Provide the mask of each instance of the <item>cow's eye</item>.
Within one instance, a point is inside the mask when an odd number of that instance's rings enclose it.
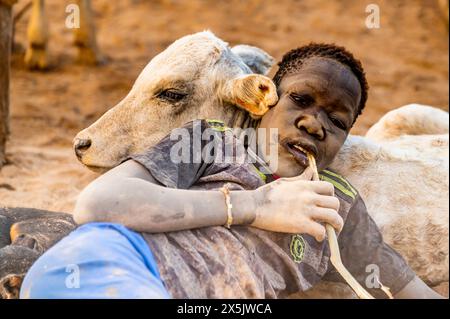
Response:
[[[177,91],[173,89],[168,89],[161,91],[157,96],[160,98],[167,100],[171,102],[176,102],[180,101],[184,98],[185,98],[187,94],[180,92]]]

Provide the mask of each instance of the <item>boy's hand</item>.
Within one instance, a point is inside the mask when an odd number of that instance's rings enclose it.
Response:
[[[324,241],[326,234],[325,226],[320,223],[329,223],[339,232],[343,226],[343,220],[337,212],[340,204],[338,199],[334,195],[334,188],[332,184],[324,181],[311,181],[313,173],[311,169],[307,168],[301,176],[290,178],[282,178],[272,183],[266,185],[254,191],[254,196],[256,203],[256,216],[254,221],[251,226],[275,232],[294,233],[301,233],[308,234],[314,237],[319,241]]]

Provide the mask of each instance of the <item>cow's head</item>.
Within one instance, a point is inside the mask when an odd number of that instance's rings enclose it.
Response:
[[[277,100],[276,90],[272,81],[265,76],[274,61],[269,55],[260,49],[251,46],[241,45],[231,48],[224,42],[209,32],[201,32],[179,39],[158,55],[153,58],[140,74],[128,95],[119,103],[89,127],[78,133],[74,140],[75,153],[80,161],[93,170],[104,171],[119,164],[130,155],[138,153],[153,145],[173,129],[195,119],[211,118],[223,120],[228,124],[235,117],[237,108],[256,118],[264,114],[270,106],[275,104]]]

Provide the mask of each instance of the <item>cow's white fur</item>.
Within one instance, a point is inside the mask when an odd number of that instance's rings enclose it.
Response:
[[[269,107],[277,102],[276,88],[270,79],[260,74],[254,74],[251,70],[267,72],[273,60],[268,54],[258,48],[240,45],[233,48],[210,32],[206,31],[180,38],[151,60],[138,77],[129,94],[117,105],[107,112],[93,124],[76,136],[75,141],[90,139],[93,144],[82,154],[81,162],[92,169],[103,170],[116,166],[129,155],[141,152],[160,140],[174,128],[179,127],[192,120],[207,118],[224,120],[230,125],[242,126],[248,117],[248,111],[256,116],[263,114]],[[181,103],[168,103],[158,97],[158,93],[171,87],[189,94]]]

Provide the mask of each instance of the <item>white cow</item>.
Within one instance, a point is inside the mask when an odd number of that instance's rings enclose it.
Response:
[[[241,45],[230,48],[228,44],[216,37],[210,32],[201,32],[180,38],[151,60],[138,77],[131,90],[125,98],[90,126],[77,134],[74,141],[74,148],[77,156],[82,163],[91,169],[98,171],[104,171],[119,164],[130,155],[140,153],[160,140],[173,129],[195,119],[221,119],[231,127],[241,127],[253,125],[253,118],[261,117],[278,99],[275,86],[271,80],[262,74],[268,71],[273,62],[273,58],[260,49],[251,46]]]

